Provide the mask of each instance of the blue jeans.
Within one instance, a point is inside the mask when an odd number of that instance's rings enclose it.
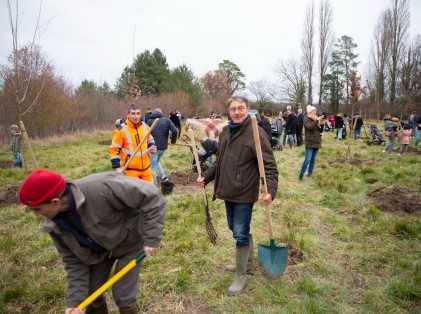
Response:
[[[156,168],[157,168],[162,179],[163,178],[166,176],[163,168],[161,164],[160,165],[160,161],[165,151],[166,150],[157,150],[155,154],[150,154],[151,163],[151,167],[154,185],[157,186],[156,172]]]
[[[337,139],[340,140],[342,139],[342,136],[343,128],[338,128],[337,131]]]
[[[354,139],[361,139],[361,129],[355,129],[354,132]]]
[[[294,146],[294,134],[288,134],[287,137],[288,135],[288,140],[287,140],[288,142],[288,146],[289,144],[290,148]]]
[[[286,143],[286,136],[287,138],[286,130],[287,129],[283,128],[283,144],[285,147]]]
[[[250,246],[250,227],[253,207],[254,203],[236,203],[228,201],[225,201],[226,210],[228,226],[233,233],[233,238],[237,241],[235,246],[239,247]]]
[[[315,163],[316,157],[318,153],[319,148],[314,148],[306,147],[306,151],[305,158],[303,162],[301,170],[299,176],[302,177],[303,177],[306,170],[309,165],[308,172],[308,176],[310,176],[312,175]]]
[[[421,138],[421,130],[416,130],[416,135],[415,133],[416,139],[414,144],[414,148],[417,148],[419,142]]]

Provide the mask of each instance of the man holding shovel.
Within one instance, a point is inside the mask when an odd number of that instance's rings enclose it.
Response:
[[[140,148],[140,150],[135,154],[135,150],[149,131],[149,127],[146,123],[141,121],[141,108],[136,104],[131,104],[128,109],[126,122],[122,126],[121,130],[115,130],[113,136],[112,143],[110,147],[110,151],[112,168],[118,171],[125,165],[132,155],[135,155],[130,164],[124,173],[127,176],[134,177],[153,183],[153,179],[152,172],[150,168],[151,162],[149,154],[155,154],[157,150],[153,137],[149,135]]]
[[[219,146],[215,161],[209,169],[197,181],[198,185],[203,187],[214,179],[214,198],[224,199],[227,215],[228,227],[233,233],[233,237],[236,241],[236,264],[227,266],[226,270],[236,272],[235,278],[228,290],[228,295],[237,295],[243,292],[247,279],[246,273],[251,271],[253,267],[253,241],[250,228],[253,206],[259,196],[259,170],[256,149],[253,140],[253,130],[249,114],[250,108],[246,97],[235,96],[230,99],[227,107],[230,117],[229,125],[224,128],[219,138]],[[265,204],[270,204],[276,195],[278,184],[278,170],[269,139],[263,129],[259,127],[259,133],[266,176],[268,193],[260,196]]]
[[[50,235],[63,261],[67,275],[68,289],[66,314],[78,314],[86,312],[76,307],[107,281],[114,264],[116,274],[143,251],[147,258],[153,256],[160,246],[162,231],[165,220],[165,199],[153,185],[117,172],[94,174],[74,181],[70,180],[66,181],[59,173],[45,169],[37,169],[26,178],[19,191],[19,201],[30,208],[36,216],[44,216],[43,231]],[[137,303],[138,279],[141,262],[113,285],[114,299],[121,313],[130,314],[138,313]],[[86,314],[108,314],[105,297],[101,295],[87,307]]]

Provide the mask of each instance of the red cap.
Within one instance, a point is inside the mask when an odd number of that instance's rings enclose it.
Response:
[[[59,174],[51,170],[39,168],[32,172],[25,180],[19,190],[19,199],[21,203],[28,206],[33,207],[37,206],[54,198],[57,196],[65,189],[66,183],[65,179]]]

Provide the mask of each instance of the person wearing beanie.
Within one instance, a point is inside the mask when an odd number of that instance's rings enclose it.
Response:
[[[15,167],[23,168],[22,159],[21,153],[22,145],[22,134],[19,127],[16,125],[11,125],[9,129],[11,136],[10,150],[12,151],[14,157],[15,163],[14,162]]]
[[[120,124],[121,128],[114,130],[112,141],[110,148],[110,159],[112,167],[115,171],[120,171],[125,165],[130,158],[149,130],[149,126],[141,120],[141,108],[136,104],[132,104],[128,107],[127,118],[124,124]],[[136,154],[124,174],[124,175],[144,180],[153,183],[153,179],[152,172],[150,168],[151,165],[150,154],[155,154],[157,150],[153,137],[150,133]]]
[[[305,158],[302,165],[301,170],[299,174],[299,180],[302,180],[308,166],[308,177],[312,176],[318,151],[321,146],[321,134],[323,131],[324,119],[323,115],[319,117],[316,116],[317,110],[314,106],[308,105],[306,109],[308,114],[304,117],[303,121],[305,133],[305,147],[306,151]]]
[[[265,204],[269,205],[275,197],[278,187],[278,170],[269,138],[263,129],[258,126],[258,135],[260,139],[268,193],[259,194],[259,180],[260,176],[256,150],[253,141],[254,137],[249,104],[247,98],[239,96],[234,96],[228,101],[227,110],[230,116],[229,126],[224,127],[219,137],[219,145],[215,162],[197,180],[197,184],[201,187],[205,187],[209,182],[214,181],[214,198],[224,199],[227,217],[227,223],[235,242],[235,264],[226,265],[225,271],[235,272],[235,277],[227,292],[231,296],[240,295],[243,291],[247,282],[247,274],[253,270],[254,252],[253,238],[251,232],[251,222],[254,203],[260,198]]]
[[[160,247],[163,226],[165,222],[165,200],[155,186],[142,180],[126,176],[119,172],[111,172],[95,174],[76,180],[66,180],[59,174],[51,170],[39,168],[32,172],[25,180],[19,190],[19,201],[28,207],[37,216],[44,216],[43,231],[50,235],[63,261],[67,275],[68,288],[66,313],[80,314],[85,312],[75,308],[108,280],[114,266],[117,273],[143,251],[148,259],[152,257]],[[113,297],[121,313],[131,314],[138,313],[137,298],[140,263],[113,285]],[[100,296],[85,309],[87,314],[108,314],[107,304],[104,296]]]

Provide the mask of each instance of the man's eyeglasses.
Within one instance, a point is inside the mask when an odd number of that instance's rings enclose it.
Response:
[[[229,108],[229,110],[231,113],[235,113],[236,111],[241,112],[242,112],[247,108],[243,106],[241,106],[237,107]]]

